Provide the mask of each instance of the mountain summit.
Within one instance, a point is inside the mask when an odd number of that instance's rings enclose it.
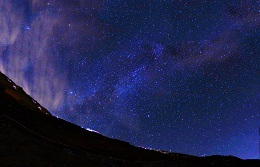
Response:
[[[3,74],[0,71],[0,158],[1,166],[56,166],[67,166],[110,167],[139,167],[150,166],[154,167],[187,166],[259,166],[260,160],[244,160],[231,156],[219,156],[199,157],[175,153],[167,153],[159,151],[151,150],[133,146],[126,142],[114,139],[108,138],[100,134],[86,130],[78,126],[53,116],[42,106],[35,100],[25,93],[23,89]]]

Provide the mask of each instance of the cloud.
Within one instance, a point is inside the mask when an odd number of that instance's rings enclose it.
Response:
[[[63,106],[69,99],[67,94],[69,87],[67,69],[71,67],[72,62],[78,60],[80,54],[91,52],[98,49],[105,42],[111,37],[112,27],[98,19],[97,13],[103,9],[104,4],[104,0],[94,1],[85,1],[81,0],[77,1],[60,0],[56,1],[38,0],[24,0],[20,1],[0,1],[0,9],[0,70],[25,90],[30,95],[49,110],[54,111]],[[78,10],[81,7],[81,11]]]
[[[30,31],[22,31],[21,27],[26,19],[26,14],[17,15],[17,10],[22,11],[22,9],[18,9],[12,4],[5,1],[5,3],[0,4],[1,9],[0,16],[1,19],[0,46],[2,52],[0,59],[0,70],[13,80],[13,81],[19,85],[30,95],[49,110],[54,110],[61,106],[64,100],[64,91],[66,84],[66,74],[57,72],[54,62],[55,58],[59,55],[51,52],[51,48],[55,47],[52,42],[52,28],[56,25],[57,21],[56,18],[48,14],[46,10],[41,11],[37,17],[33,21],[30,26]]]
[[[0,45],[4,45],[13,44],[20,32],[20,26],[22,22],[21,20],[21,16],[18,15],[18,13],[12,11],[14,10],[11,4],[10,4],[3,1],[1,2],[0,3],[1,8],[0,13]]]

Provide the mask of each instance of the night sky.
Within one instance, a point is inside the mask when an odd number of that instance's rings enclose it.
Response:
[[[260,97],[259,80],[260,30],[260,1],[253,0],[131,0],[0,0],[0,71],[4,73],[47,109],[54,115],[85,128],[93,129],[106,136],[126,141],[134,145],[148,148],[182,153],[201,156],[208,155],[232,155],[243,159],[254,158],[259,158],[259,132],[260,122],[259,101]]]

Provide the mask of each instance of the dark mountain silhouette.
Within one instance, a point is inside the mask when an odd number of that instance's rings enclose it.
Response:
[[[231,156],[219,156],[199,157],[176,153],[166,153],[158,151],[150,150],[133,146],[126,142],[108,138],[97,133],[86,130],[78,126],[53,116],[43,107],[36,101],[24,92],[22,88],[18,86],[6,76],[0,72],[0,166],[20,166],[24,167],[31,166],[55,167],[68,166],[74,167],[78,166],[99,167],[116,167],[120,166],[125,167],[150,167],[190,166],[259,166],[260,160],[244,160]]]

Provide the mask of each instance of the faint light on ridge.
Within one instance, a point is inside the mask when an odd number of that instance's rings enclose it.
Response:
[[[99,132],[89,128],[87,128],[85,129],[91,132],[94,132],[100,134]]]

